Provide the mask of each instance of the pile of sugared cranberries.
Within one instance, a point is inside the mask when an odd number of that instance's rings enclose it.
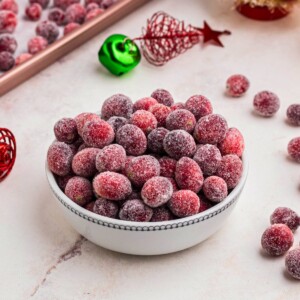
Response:
[[[238,184],[243,172],[243,164],[241,159],[244,149],[244,138],[237,128],[229,128],[225,118],[218,114],[214,114],[211,102],[203,95],[194,95],[183,104],[174,104],[173,96],[167,90],[157,89],[148,97],[142,98],[134,104],[130,98],[122,94],[115,94],[104,101],[100,114],[90,113],[82,113],[73,118],[62,118],[53,126],[56,140],[49,148],[47,157],[49,169],[55,174],[58,185],[71,200],[89,210],[106,217],[138,222],[158,222],[191,216],[202,212],[223,201]]]
[[[271,214],[270,219],[271,226],[266,229],[263,234],[261,238],[261,245],[264,251],[268,254],[272,256],[279,256],[283,255],[287,253],[285,260],[286,269],[289,274],[296,279],[300,279],[300,247],[294,249],[289,251],[289,249],[293,246],[294,240],[293,233],[296,231],[300,224],[300,218],[296,212],[289,208],[285,207],[279,207]]]

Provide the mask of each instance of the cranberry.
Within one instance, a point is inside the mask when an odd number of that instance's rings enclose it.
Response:
[[[141,200],[137,199],[132,199],[134,200],[129,200],[125,202],[121,209],[120,208],[119,216],[121,220],[139,222],[149,222],[151,219],[153,214],[153,210],[149,207],[144,204]]]
[[[296,137],[289,142],[288,147],[288,153],[292,159],[299,163],[300,163],[300,137]]]
[[[16,40],[13,36],[7,35],[4,35],[0,36],[0,52],[6,51],[12,53],[10,54],[14,54],[16,50],[18,45]]]
[[[226,84],[226,94],[232,97],[239,97],[245,94],[246,92],[249,88],[250,84],[248,79],[243,75],[237,74],[239,75],[233,75],[228,78]]]
[[[10,52],[4,51],[2,52],[0,52],[0,71],[7,71],[11,69],[15,64],[15,60],[13,56]]]
[[[169,157],[165,156],[159,159],[160,169],[160,175],[164,177],[167,177],[174,178],[175,176],[176,165],[177,161]]]
[[[57,140],[62,142],[71,143],[75,142],[78,138],[77,126],[75,120],[71,118],[63,118],[56,122],[54,126],[54,133]]]
[[[84,22],[86,14],[86,10],[85,9],[82,5],[78,3],[74,3],[66,8],[65,19],[65,20],[67,24],[75,22],[76,23],[82,24]]]
[[[96,165],[95,166],[96,160],[96,158],[100,150],[101,149],[93,148],[87,148],[78,152],[74,157],[72,163],[72,169],[75,174],[84,177],[90,177],[94,176],[97,172]]]
[[[296,126],[300,126],[300,104],[293,104],[289,106],[287,110],[287,119],[289,123]]]
[[[143,131],[146,135],[150,133],[151,131],[157,127],[157,121],[153,114],[147,111],[143,110],[136,110],[131,116],[129,122],[130,120],[130,123],[138,127],[143,130]]]
[[[147,111],[153,106],[157,104],[158,104],[157,100],[151,97],[147,97],[137,100],[133,105],[133,111],[141,110],[145,110]]]
[[[166,135],[169,131],[166,129],[162,127],[160,127],[151,131],[147,138],[148,140],[148,146],[149,150],[155,153],[162,153],[164,149],[163,146],[163,141]]]
[[[118,209],[118,204],[115,202],[100,198],[98,198],[95,202],[93,208],[93,212],[100,215],[110,218],[116,218],[118,214],[119,208]]]
[[[239,130],[235,128],[229,128],[223,141],[218,145],[222,155],[232,154],[236,154],[237,156],[241,157],[243,153],[245,147],[244,140],[243,136]]]
[[[185,109],[179,109],[174,111],[169,114],[166,120],[166,128],[170,130],[182,129],[190,133],[193,132],[194,128],[196,124],[196,120],[193,114],[189,111]]]
[[[263,91],[255,95],[253,103],[255,112],[260,115],[264,117],[270,117],[274,115],[279,110],[280,106],[280,101],[278,97],[278,96],[271,92],[267,91]]]
[[[36,28],[36,34],[43,37],[47,40],[49,44],[53,43],[58,37],[59,35],[59,31],[57,26],[54,22],[46,20],[39,23]]]
[[[300,247],[298,247],[288,252],[285,258],[285,264],[287,272],[294,278],[296,279],[300,279]]]
[[[167,90],[161,89],[156,89],[151,95],[151,97],[155,99],[160,103],[166,106],[172,106],[174,104],[174,100],[171,94]]]
[[[203,190],[204,194],[210,201],[215,202],[217,203],[222,201],[226,198],[228,194],[227,185],[225,181],[220,177],[214,176],[210,176],[205,179],[203,185]]]
[[[300,221],[299,217],[296,212],[286,207],[279,207],[275,209],[270,218],[271,225],[272,224],[284,224],[288,226],[294,233],[296,230],[299,226]]]
[[[28,19],[32,21],[36,21],[40,19],[41,17],[42,12],[42,8],[40,4],[36,3],[34,3],[32,4],[26,8],[25,13]]]
[[[186,101],[185,108],[188,110],[193,113],[196,119],[197,120],[207,115],[212,114],[213,110],[211,103],[206,97],[200,95],[196,95],[191,97]]]
[[[160,127],[165,127],[166,125],[166,120],[171,111],[170,107],[166,106],[162,104],[157,104],[152,106],[151,106],[149,110],[155,117],[156,118],[158,123],[157,126]]]
[[[33,55],[38,53],[43,50],[48,46],[48,42],[45,38],[41,36],[36,36],[38,37],[34,37],[28,41],[28,52]]]

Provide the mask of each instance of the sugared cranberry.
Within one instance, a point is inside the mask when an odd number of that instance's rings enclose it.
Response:
[[[179,109],[174,111],[169,114],[166,120],[166,128],[170,130],[182,129],[190,133],[193,131],[196,124],[196,120],[193,114],[189,111],[185,109]]]
[[[43,50],[48,46],[48,42],[44,37],[40,36],[38,36],[31,38],[28,42],[28,52],[33,55],[37,53],[38,53]]]
[[[98,198],[95,202],[93,208],[93,212],[100,215],[111,218],[116,218],[118,214],[119,208],[117,203],[113,201],[105,200],[107,199]]]
[[[55,0],[53,1],[54,7],[57,7],[63,10],[66,10],[69,6],[73,4],[78,3],[81,1],[79,0]],[[47,1],[45,0],[38,0],[41,1]]]
[[[101,117],[107,121],[110,117],[115,116],[123,117],[129,119],[133,111],[133,106],[132,102],[130,98],[122,94],[117,94],[110,97],[104,101],[101,111]]]
[[[206,198],[213,202],[217,203],[222,201],[226,198],[228,194],[227,185],[225,181],[221,177],[215,176],[210,176],[205,179],[203,185],[203,191]]]
[[[86,10],[85,9],[82,5],[78,3],[75,3],[67,7],[65,15],[65,20],[67,24],[75,22],[76,23],[81,24],[84,22],[86,14]]]
[[[227,184],[228,189],[233,189],[239,182],[242,175],[243,169],[243,164],[240,158],[236,155],[230,155],[232,154],[223,156],[215,175],[220,177],[224,179]]]
[[[86,123],[85,124],[83,128],[82,137],[84,141],[84,143],[91,147],[102,148],[112,143],[115,137],[115,134],[113,128],[105,121],[100,119],[96,121],[90,121]]]
[[[162,153],[164,149],[163,146],[163,141],[166,135],[166,134],[170,131],[162,127],[160,127],[151,131],[147,138],[148,140],[148,149],[153,152],[156,153]]]
[[[57,183],[61,190],[64,191],[68,181],[73,177],[75,176],[73,175],[67,175],[63,176],[58,176],[56,177]]]
[[[153,210],[149,207],[144,204],[143,201],[136,199],[132,199],[134,200],[129,200],[125,202],[121,209],[120,208],[119,216],[121,220],[139,222],[149,222],[151,219],[153,214]]]
[[[253,103],[255,112],[260,115],[264,117],[270,117],[274,115],[279,110],[280,106],[280,101],[278,97],[278,96],[271,92],[267,91],[263,91],[255,95]]]
[[[138,127],[134,125],[130,124],[128,124],[123,126],[117,131],[116,135],[116,139],[117,143],[124,147],[125,150],[128,155],[139,155],[143,154],[146,150],[147,146],[147,139],[145,135],[142,130]]]
[[[143,110],[136,110],[131,116],[129,122],[134,125],[142,129],[145,134],[148,135],[151,131],[157,127],[157,121],[153,114],[147,111]]]
[[[211,203],[207,200],[206,199],[202,194],[201,196],[199,195],[198,194],[200,202],[199,214],[200,213],[204,211],[205,211],[213,206],[212,203]]]
[[[228,128],[227,122],[226,122],[225,118],[220,115],[216,114],[211,114],[200,118],[195,127],[194,134],[195,139],[200,143],[203,144],[216,144],[222,142],[226,135]]]
[[[0,3],[0,10],[4,10],[11,11],[16,14],[18,14],[18,4],[13,0],[2,0]]]
[[[204,144],[206,145],[199,145],[193,159],[197,162],[201,169],[204,175],[212,175],[215,173],[219,166],[222,159],[222,156],[218,148],[214,145],[208,144]]]
[[[66,35],[76,29],[80,27],[80,24],[73,22],[68,24],[64,27],[64,35]]]
[[[99,8],[95,9],[94,9],[88,12],[87,13],[85,17],[85,22],[86,22],[93,19],[97,16],[103,13],[104,11],[103,9]]]
[[[65,21],[65,13],[62,9],[58,8],[54,8],[50,10],[48,16],[48,20],[53,22],[60,26],[64,25]]]
[[[147,97],[137,100],[133,105],[133,111],[141,110],[145,110],[147,111],[153,106],[157,104],[158,104],[157,100],[151,97]]]
[[[174,100],[171,94],[167,90],[161,89],[156,89],[151,95],[151,97],[155,99],[160,103],[166,106],[172,106],[174,104]]]
[[[211,103],[206,97],[199,95],[195,95],[191,97],[186,101],[185,108],[186,109],[193,113],[196,119],[197,120],[207,115],[212,114],[213,110]]]
[[[42,8],[40,4],[36,3],[34,3],[32,4],[26,8],[25,13],[28,19],[32,21],[36,21],[40,19],[41,17],[42,12]]]
[[[144,155],[142,156],[136,157],[132,159],[129,165],[126,170],[126,174],[127,176],[134,185],[140,187],[148,180],[153,177],[161,175],[160,174],[160,165],[157,159],[152,156],[148,155]]]
[[[242,156],[245,147],[243,135],[241,133],[237,128],[229,128],[224,139],[218,146],[223,156],[224,155],[231,154],[235,154],[240,157]]]
[[[126,154],[125,149],[121,146],[117,144],[114,144],[107,146],[100,150],[99,154],[97,155],[96,162],[96,167],[99,172],[110,171],[114,172],[118,172],[122,170],[125,166],[126,158]]]
[[[72,200],[77,204],[81,206],[85,205],[92,200],[93,196],[92,185],[88,179],[77,176],[73,177],[68,181],[66,186],[65,191],[66,196],[70,198]]]
[[[18,23],[16,14],[11,11],[7,10],[0,10],[0,34],[5,33],[13,33]]]
[[[100,119],[99,115],[92,113],[82,113],[78,115],[74,118],[75,120],[77,125],[77,129],[80,136],[82,136],[84,126],[87,122],[92,121],[99,121]]]
[[[173,193],[173,189],[172,185],[168,179],[164,177],[158,176],[154,177],[153,177],[147,181],[146,182],[143,187],[141,191],[141,196],[143,200],[148,206],[153,207],[158,207],[168,202],[171,197]]]
[[[94,176],[97,172],[96,166],[95,164],[96,162],[96,158],[100,150],[101,149],[95,148],[87,148],[78,152],[74,157],[72,163],[72,169],[75,174],[79,176],[86,177],[90,177]]]
[[[159,222],[173,220],[174,218],[174,216],[168,208],[164,206],[160,206],[162,207],[158,207],[154,209],[153,210],[153,214],[151,220],[151,222]]]
[[[299,226],[300,224],[300,219],[296,212],[289,208],[285,207],[279,207],[275,209],[270,218],[270,223],[273,224],[284,224],[288,226],[294,233]]]
[[[245,94],[248,89],[249,89],[250,83],[248,79],[243,75],[237,74],[238,75],[233,75],[228,78],[226,82],[226,92],[228,96],[235,97],[239,97]]]
[[[13,36],[7,35],[2,35],[4,36],[0,36],[0,52],[6,51],[12,53],[10,54],[14,54],[16,50],[18,45],[16,40]]]
[[[63,142],[69,143],[73,143],[78,137],[77,126],[75,120],[71,118],[63,118],[56,122],[54,126],[54,133],[57,140]]]
[[[93,182],[93,186],[96,194],[105,199],[112,200],[124,200],[131,194],[132,190],[130,181],[124,175],[113,172],[108,171],[99,174],[94,178]]]
[[[23,63],[28,60],[32,57],[32,54],[28,53],[23,53],[19,55],[15,60],[15,65],[17,66]]]
[[[289,123],[295,126],[300,126],[300,104],[293,104],[289,106],[287,110],[287,119]]]
[[[294,278],[296,279],[300,279],[300,247],[293,249],[288,252],[285,258],[285,264],[287,272]]]
[[[299,163],[300,163],[300,137],[296,137],[289,142],[288,147],[288,153],[292,159]]]
[[[114,117],[110,117],[107,122],[111,125],[115,132],[115,134],[118,130],[118,129],[127,124],[128,124],[128,119],[127,119],[123,117],[113,116]]]
[[[199,166],[193,159],[187,157],[183,157],[176,163],[175,179],[178,185],[181,189],[190,190],[196,193],[198,193],[202,187],[204,178],[201,170]]]
[[[164,177],[167,177],[174,178],[175,176],[176,165],[177,161],[169,157],[165,156],[159,159],[160,167],[160,175]]]
[[[100,8],[99,7],[99,5],[97,3],[93,2],[91,4],[90,2],[87,6],[86,4],[86,10],[88,14],[90,11]]]
[[[47,40],[49,44],[53,43],[58,37],[59,35],[59,31],[57,26],[54,22],[46,20],[39,23],[36,28],[36,34],[43,37]]]
[[[261,239],[261,243],[262,247],[269,255],[278,256],[282,255],[288,251],[293,244],[294,239],[293,234],[289,227],[283,224],[274,224],[267,228],[264,232]]]
[[[50,0],[29,0],[30,4],[38,3],[36,4],[39,4],[44,10],[49,4]],[[54,1],[55,3],[55,0]]]
[[[181,102],[179,102],[174,104],[170,107],[172,112],[173,111],[180,109],[186,109],[185,106],[185,104]]]
[[[196,193],[190,190],[180,190],[176,192],[174,192],[168,204],[168,205],[170,209],[173,214],[179,217],[185,217],[193,215],[198,213],[200,207],[200,203],[199,198]]]
[[[7,71],[12,68],[15,64],[15,60],[13,56],[10,52],[4,51],[2,52],[0,52],[0,71]]]
[[[163,142],[164,149],[168,154],[171,157],[177,160],[184,156],[190,157],[193,156],[196,151],[196,145],[194,140],[192,136],[187,132],[183,130],[175,130],[166,134],[166,135]]]
[[[149,109],[150,112],[154,115],[157,120],[158,124],[157,126],[160,127],[160,126],[165,127],[166,125],[166,120],[171,111],[170,107],[166,106],[162,104],[158,104],[151,106]]]

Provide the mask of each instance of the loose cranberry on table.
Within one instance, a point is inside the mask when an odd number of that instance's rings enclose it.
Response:
[[[65,13],[62,9],[58,8],[54,8],[50,10],[48,14],[48,20],[53,22],[60,26],[64,25],[65,21]]]
[[[64,35],[66,35],[76,29],[80,27],[80,24],[72,22],[72,23],[67,24],[64,28]]]
[[[41,17],[42,12],[42,8],[40,4],[36,3],[34,3],[32,4],[26,8],[25,13],[27,18],[32,21],[36,21],[40,19]]]
[[[253,103],[254,107],[254,111],[259,115],[263,116],[264,117],[271,117],[276,114],[280,107],[280,101],[277,95],[271,92],[267,91],[263,91],[255,95]]]
[[[28,52],[33,55],[38,53],[45,49],[48,45],[48,42],[44,37],[40,36],[39,36],[31,38],[28,42]]]
[[[296,137],[289,142],[288,147],[288,153],[291,158],[295,161],[299,163],[300,163],[300,137]]]
[[[4,52],[0,52],[0,71],[7,71],[11,69],[15,64],[15,60],[13,56],[10,52],[6,51],[2,51]]]
[[[300,223],[300,219],[297,213],[291,209],[286,207],[279,207],[275,209],[270,218],[270,223],[273,224],[284,224],[288,226],[293,232],[299,227]]]
[[[300,104],[293,104],[289,106],[287,110],[287,119],[290,124],[296,126],[300,126]]]
[[[59,31],[57,26],[54,22],[46,20],[39,23],[36,28],[36,34],[43,37],[47,40],[49,44],[53,43],[58,37],[59,35]]]
[[[11,11],[7,10],[0,10],[0,34],[5,33],[13,33],[18,23],[17,17],[16,14]]]
[[[78,2],[67,7],[65,15],[65,21],[67,24],[73,22],[81,24],[84,22],[86,14],[86,12],[85,8],[80,4]]]
[[[160,103],[162,104],[170,107],[171,106],[174,104],[174,100],[171,94],[167,90],[163,89],[156,89],[151,95],[151,97],[155,99]]]
[[[10,54],[14,54],[16,50],[18,45],[16,40],[13,36],[9,35],[4,35],[0,36],[0,52],[6,51],[12,53]]]
[[[240,97],[245,94],[248,89],[249,89],[250,83],[248,79],[243,75],[237,74],[238,75],[233,75],[228,78],[226,82],[226,92],[228,96],[235,97]]]
[[[17,2],[14,0],[2,0],[0,3],[0,10],[6,10],[11,11],[16,14],[18,14],[18,10],[19,10]]]
[[[300,279],[300,247],[297,247],[297,248],[290,250],[287,254],[285,258],[285,264],[287,272],[294,278],[296,279]]]

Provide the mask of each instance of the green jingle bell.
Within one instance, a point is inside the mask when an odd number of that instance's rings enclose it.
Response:
[[[114,75],[120,76],[128,72],[138,65],[141,59],[140,51],[137,45],[131,40],[127,36],[120,34],[115,34],[110,36],[105,40],[98,53],[99,60],[102,65]]]

